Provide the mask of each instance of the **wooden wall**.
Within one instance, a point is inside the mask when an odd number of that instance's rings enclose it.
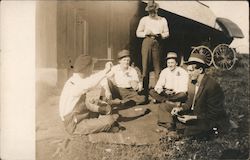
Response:
[[[38,1],[36,4],[36,67],[39,68],[56,68],[57,66],[57,2],[55,1]]]
[[[77,56],[81,54],[87,54],[97,58],[99,67],[96,69],[101,69],[106,61],[112,59],[116,64],[117,53],[123,49],[130,49],[131,36],[135,37],[135,25],[132,25],[133,31],[131,33],[131,25],[132,24],[135,16],[138,22],[138,16],[137,14],[139,1],[52,1],[38,1],[36,8],[36,65],[38,69],[42,68],[41,77],[45,77],[50,74],[51,79],[58,81],[61,85],[71,75],[74,62]]]
[[[75,58],[80,54],[88,54],[99,59],[116,59],[118,52],[123,49],[128,47],[129,43],[130,31],[130,22],[134,15],[136,14],[138,6],[138,1],[68,1],[62,1],[58,3],[57,16],[57,32],[58,60],[57,58],[59,68],[72,68]]]

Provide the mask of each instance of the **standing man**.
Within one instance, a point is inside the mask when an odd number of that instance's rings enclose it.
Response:
[[[157,12],[158,12],[159,5],[153,1],[149,1],[146,8],[144,9],[150,14],[147,16],[143,17],[140,21],[137,29],[136,34],[138,38],[145,38],[143,39],[141,52],[142,56],[142,65],[143,83],[143,87],[145,92],[146,100],[148,100],[149,84],[149,80],[150,66],[152,63],[154,68],[155,74],[155,83],[158,80],[161,68],[160,65],[160,54],[161,46],[160,42],[161,40],[166,38],[169,36],[169,32],[167,20],[164,17],[158,16]]]
[[[150,94],[151,96],[154,100],[154,102],[161,102],[165,103],[166,101],[179,102],[185,102],[186,98],[187,98],[188,82],[188,73],[182,68],[178,66],[177,65],[177,54],[174,52],[169,52],[166,57],[167,63],[167,68],[161,71],[159,79],[156,84],[154,88],[150,90]]]
[[[204,137],[210,135],[211,131],[215,130],[220,133],[228,130],[229,124],[228,117],[226,114],[224,107],[224,94],[220,86],[216,81],[205,74],[205,70],[208,66],[206,64],[204,55],[196,54],[191,54],[191,55],[187,63],[187,69],[189,74],[190,80],[188,88],[188,97],[187,101],[179,106],[173,106],[167,110],[163,107],[164,103],[160,108],[165,114],[166,118],[162,122],[164,122],[166,126],[173,121],[173,116],[176,116],[178,121],[185,125],[184,136],[189,136]]]
[[[93,133],[108,131],[119,131],[118,123],[116,121],[119,115],[111,115],[111,107],[106,103],[92,102],[86,100],[86,93],[98,85],[101,80],[110,72],[112,66],[112,62],[107,62],[104,70],[92,75],[93,65],[93,61],[91,57],[86,55],[80,55],[76,60],[74,64],[74,72],[72,76],[67,81],[64,86],[60,97],[59,108],[60,117],[64,124],[65,130],[70,134],[83,134],[85,135]]]

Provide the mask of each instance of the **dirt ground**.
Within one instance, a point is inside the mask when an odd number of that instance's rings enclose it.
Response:
[[[41,84],[40,93],[44,90],[50,91],[47,97],[42,99],[38,99],[36,111],[36,160],[78,160],[107,160],[154,160],[177,159],[249,159],[249,76],[249,55],[242,55],[232,70],[228,71],[223,71],[213,68],[208,71],[208,74],[215,78],[221,85],[224,91],[226,98],[225,102],[226,110],[229,115],[233,127],[231,131],[225,135],[220,135],[209,140],[201,139],[201,140],[185,138],[179,139],[175,139],[162,135],[159,140],[159,144],[155,144],[137,145],[133,144],[129,145],[104,143],[91,143],[86,136],[82,136],[68,137],[63,128],[63,126],[59,116],[58,105],[60,90],[56,88],[51,88]]]

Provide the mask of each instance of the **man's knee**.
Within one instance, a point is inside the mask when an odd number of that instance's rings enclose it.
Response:
[[[136,97],[134,101],[137,103],[135,104],[141,104],[145,102],[145,96],[143,95],[140,95],[136,96]]]
[[[177,94],[176,93],[176,97],[177,101],[184,102],[187,100],[187,93],[185,92],[181,92]]]
[[[170,112],[169,113],[172,111],[173,107],[174,106],[169,105],[166,103],[161,103],[158,108],[159,108],[160,111]]]
[[[154,94],[159,94],[153,89],[150,89],[149,94],[152,96],[156,95]]]
[[[110,126],[117,120],[118,116],[116,118],[115,115],[105,115],[103,118],[104,125],[105,124],[109,126]]]

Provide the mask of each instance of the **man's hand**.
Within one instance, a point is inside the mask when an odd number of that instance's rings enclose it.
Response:
[[[102,114],[106,115],[111,113],[111,109],[110,105],[105,105],[107,106],[100,106],[98,110],[100,114]]]
[[[138,86],[139,86],[138,88],[138,92],[142,91],[143,87],[143,86],[142,82],[139,82]]]
[[[104,69],[107,74],[111,69],[113,67],[113,63],[111,62],[107,62],[105,65],[105,69]]]
[[[155,88],[155,90],[159,95],[162,91],[163,93],[163,88]]]
[[[171,112],[172,115],[178,115],[178,112],[182,111],[184,109],[181,107],[174,107]]]
[[[197,116],[191,115],[183,115],[181,116],[177,116],[177,118],[180,122],[185,123],[188,121],[197,119]]]

